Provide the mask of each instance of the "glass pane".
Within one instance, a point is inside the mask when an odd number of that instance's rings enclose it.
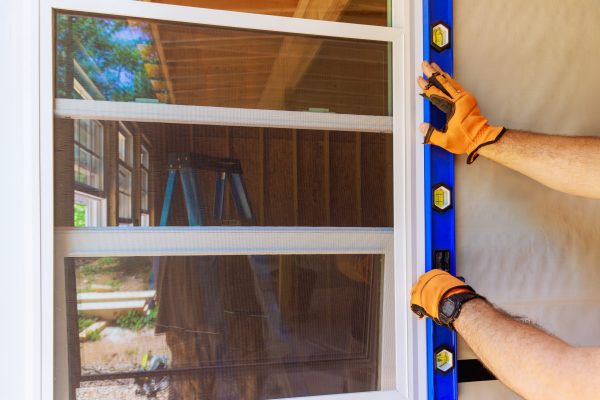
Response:
[[[75,98],[74,86],[85,88],[93,99],[115,101],[158,102],[175,104],[299,111],[308,111],[383,116],[390,115],[388,64],[391,60],[389,43],[287,34],[134,19],[57,14],[56,65],[57,98]]]
[[[379,380],[382,255],[343,255],[230,256],[138,257],[71,258],[66,260],[69,352],[71,376],[82,376],[74,384],[78,398],[136,398],[133,393],[159,395],[166,399],[263,399],[378,390]]]
[[[131,192],[131,172],[126,168],[122,166],[119,166],[119,191],[128,194],[132,193]]]
[[[119,159],[122,161],[126,161],[126,140],[124,135],[120,132],[119,131],[118,138],[118,149]]]
[[[80,120],[80,122],[78,126],[79,128],[79,140],[78,140],[81,145],[89,149],[92,149],[90,137],[90,129],[89,120]]]
[[[150,215],[146,213],[142,213],[141,216],[141,221],[140,225],[143,227],[149,227],[150,225]]]
[[[92,186],[92,182],[90,174],[91,172],[91,157],[89,153],[83,149],[76,145],[75,146],[75,155],[76,163],[74,167],[75,171],[75,181],[85,185]]]
[[[149,0],[155,2],[186,6],[207,8],[243,12],[302,18],[335,21],[383,26],[389,26],[390,16],[389,0],[265,0],[261,1],[239,0],[222,1],[218,0]]]
[[[106,193],[96,195],[106,199],[108,220],[108,226],[118,226],[115,209],[118,205],[117,192],[131,194],[130,201],[137,213],[140,209],[153,215],[153,223],[159,223],[167,188],[168,175],[172,173],[175,184],[172,189],[167,226],[189,226],[188,210],[199,210],[199,217],[192,224],[210,225],[307,226],[393,227],[392,150],[392,134],[238,127],[145,123],[130,124],[133,136],[143,133],[148,144],[150,162],[148,172],[148,204],[142,203],[142,195],[131,189],[131,171],[122,165],[116,166],[118,158],[118,126],[115,122],[105,121],[106,151],[104,170]],[[68,157],[65,150],[73,148],[72,123],[56,123],[55,196],[56,226],[73,226],[72,215],[63,214],[60,210],[72,208],[73,186],[64,181],[64,171],[73,171],[72,149]],[[218,171],[224,171],[224,159],[237,170],[229,169],[222,196],[217,196]],[[184,197],[183,181],[188,189],[194,187],[198,195],[194,197]],[[249,213],[235,206],[245,197],[248,201]],[[239,190],[232,186],[235,171],[241,172]],[[135,225],[139,225],[140,214],[131,217]],[[190,180],[185,176],[186,166],[190,168]],[[147,175],[144,169],[139,178]],[[188,156],[195,158],[185,161]]]
[[[119,193],[119,218],[124,219],[130,219],[132,218],[131,201],[131,196],[123,193]],[[119,226],[123,226],[123,224],[119,224]]]
[[[148,210],[148,175],[147,171],[142,169],[141,172],[141,206],[142,210]]]
[[[74,205],[74,227],[84,227],[88,226],[88,205],[84,203],[77,203],[77,201]]]
[[[92,129],[94,140],[94,147],[91,149],[97,154],[101,156],[103,156],[103,126],[97,121],[91,121],[92,123]]]
[[[102,189],[101,177],[102,178],[101,162],[97,157],[93,156],[91,158],[91,166],[90,185],[96,188]]]
[[[148,169],[150,164],[149,157],[149,153],[147,149],[142,145],[141,148],[141,164],[144,168]]]

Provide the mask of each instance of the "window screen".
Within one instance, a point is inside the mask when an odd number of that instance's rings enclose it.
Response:
[[[383,256],[365,255],[277,255],[177,257],[128,257],[72,258],[66,260],[66,270],[70,360],[70,373],[78,399],[133,398],[135,393],[160,395],[163,399],[226,398],[261,399],[378,390],[381,267]]]
[[[142,145],[133,146],[137,156],[132,167],[119,160],[121,125],[110,121],[103,121],[107,144],[104,162],[108,226],[117,226],[121,221],[141,225],[142,212],[150,226],[159,226],[166,198],[170,199],[164,224],[170,226],[205,225],[393,227],[392,155],[392,136],[387,134],[350,132],[147,123],[126,124],[134,137],[142,134],[149,145],[142,153]],[[72,208],[75,187],[61,171],[72,169],[74,161],[67,149],[75,147],[70,120],[60,120],[56,125],[56,147],[55,166],[56,176],[55,205],[57,226],[74,226],[73,214],[62,213],[66,207]],[[218,169],[207,164],[187,164],[183,159],[172,161],[189,155],[219,162],[225,161],[239,165],[241,191],[235,192],[232,188],[233,173],[226,176],[221,197],[215,195],[221,178]],[[249,213],[239,213],[238,201],[242,192],[247,196]],[[201,219],[190,224],[189,213],[197,208]],[[186,164],[193,178],[183,183]],[[171,191],[168,184],[171,173],[175,175]],[[141,163],[148,157],[147,167]],[[195,194],[185,196],[192,189]]]
[[[391,60],[389,43],[237,29],[135,19],[124,19],[59,13],[56,17],[56,97],[69,99],[80,98],[82,89],[87,97],[97,100],[139,102],[155,102],[185,105],[213,106],[258,109],[325,112],[364,115],[386,116],[391,114],[391,103],[388,97],[390,80],[388,74],[388,64]]]

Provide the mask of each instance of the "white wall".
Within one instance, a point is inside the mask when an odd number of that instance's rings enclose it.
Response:
[[[583,346],[600,346],[600,268],[597,263],[600,255],[600,202],[559,193],[481,157],[469,167],[461,156],[456,163],[457,185],[456,194],[458,271],[479,291],[501,307],[514,314],[526,316],[571,344]],[[513,128],[553,134],[576,135],[600,135],[600,114],[597,109],[600,75],[595,71],[600,60],[600,28],[600,5],[597,0],[564,1],[560,0],[455,0],[455,73],[460,83],[476,95],[483,112],[492,122]],[[458,390],[463,399],[511,398],[498,384],[465,384]],[[464,348],[459,347],[459,358],[464,358]]]
[[[2,92],[0,99],[0,141],[0,174],[1,178],[0,217],[0,256],[0,310],[2,321],[0,325],[0,396],[5,399],[31,399],[37,385],[39,361],[33,358],[39,356],[39,334],[34,325],[35,320],[33,310],[37,303],[36,274],[39,243],[34,232],[38,230],[38,213],[35,207],[34,183],[37,158],[33,140],[37,133],[37,100],[34,95],[37,91],[37,51],[32,45],[37,39],[37,7],[33,0],[2,0],[0,4],[0,46],[2,53],[0,64],[0,85]]]

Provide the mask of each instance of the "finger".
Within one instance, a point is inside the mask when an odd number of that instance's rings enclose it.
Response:
[[[429,124],[428,128],[426,132],[423,144],[434,144],[443,147],[444,141],[443,143],[444,134],[431,125]]]
[[[448,100],[449,101],[453,101],[452,97],[450,95],[449,97],[450,92],[444,92],[437,87],[432,85],[431,86],[430,81],[423,90],[426,97],[429,98],[432,96],[438,96]]]
[[[423,77],[419,76],[418,78],[417,76],[417,82],[420,88],[424,91],[428,84],[428,83]]]
[[[458,82],[451,76],[447,72],[443,71],[439,65],[434,62],[431,65],[435,71],[440,73],[443,77],[445,77],[448,82],[453,89],[458,93],[462,92],[464,90]]]
[[[443,92],[448,96],[455,99],[457,93],[456,89],[452,86],[451,82],[447,79],[448,75],[440,73],[436,71],[433,76],[428,79],[429,83],[433,85],[439,89]]]
[[[419,127],[419,130],[422,134],[424,136],[426,135],[428,130],[429,130],[430,124],[428,123],[421,123]]]
[[[445,73],[437,63],[433,62],[431,64],[432,67],[435,71],[441,73],[439,74],[443,74]]]
[[[422,64],[422,69],[427,78],[431,77],[435,72],[437,72],[431,65],[428,61],[423,61]]]

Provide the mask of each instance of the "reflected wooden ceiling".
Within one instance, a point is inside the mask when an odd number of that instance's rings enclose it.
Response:
[[[158,98],[169,103],[231,107],[298,110],[320,109],[341,113],[387,115],[387,45],[380,43],[332,39],[254,31],[170,23],[148,22],[153,38],[153,48],[145,53],[154,52],[161,62],[146,65]],[[269,0],[263,1],[235,0],[224,3],[220,0],[154,0],[158,2],[210,8],[223,8],[225,3],[229,10],[318,19],[352,21],[357,19],[379,21],[386,19],[386,2],[379,0]]]

